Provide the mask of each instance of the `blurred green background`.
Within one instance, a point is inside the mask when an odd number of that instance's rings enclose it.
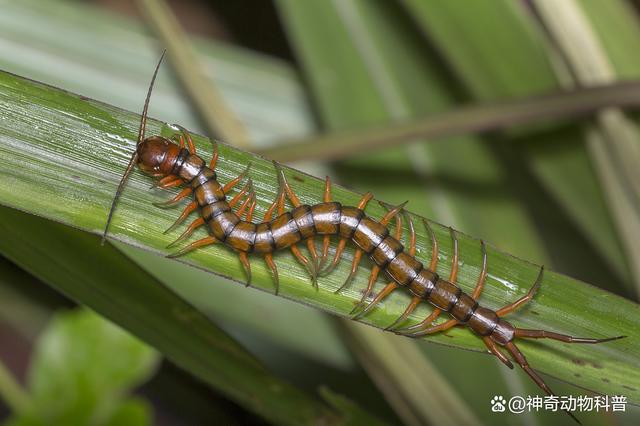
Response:
[[[220,139],[241,149],[277,157],[290,142],[357,129],[385,129],[393,124],[426,119],[468,105],[520,100],[570,89],[639,78],[640,19],[638,5],[631,1],[566,0],[390,1],[375,0],[179,1],[4,1],[0,2],[0,69],[132,111],[140,111],[151,72],[162,47],[169,48],[169,70],[160,74],[150,107],[150,116]],[[490,356],[403,338],[333,318],[315,309],[241,286],[174,262],[159,262],[153,254],[119,244],[103,255],[115,265],[93,265],[77,256],[92,251],[98,240],[88,234],[2,206],[0,257],[0,420],[10,424],[340,424],[572,424],[563,413],[495,414],[489,409],[492,396],[535,395],[538,390],[521,371],[511,372]],[[327,155],[303,155],[291,166],[316,176],[330,175],[333,182],[358,192],[373,191],[377,198],[393,204],[409,200],[410,210],[491,243],[499,249],[636,301],[640,282],[640,139],[634,115],[609,107],[588,119],[538,122],[515,127],[506,122],[495,132],[411,141],[407,144]],[[195,307],[179,305],[186,325],[203,331],[196,342],[180,336],[180,327],[160,330],[164,305],[178,310],[169,290],[147,301],[128,294],[127,277],[159,288],[164,284]],[[585,425],[638,424],[637,399],[628,403],[626,413],[576,413]],[[121,318],[136,310],[129,331],[155,344],[157,351],[71,301],[77,300]],[[112,287],[124,297],[115,305],[101,305],[99,276],[124,277]],[[594,395],[591,391],[545,376],[557,394]],[[46,233],[52,237],[45,253],[34,254],[29,242]],[[208,344],[221,352],[209,359],[192,356],[187,364],[169,361],[203,353]],[[60,281],[85,284],[86,293],[69,293]],[[196,67],[203,67],[210,81],[202,82]],[[629,351],[627,360],[640,366],[637,354]]]

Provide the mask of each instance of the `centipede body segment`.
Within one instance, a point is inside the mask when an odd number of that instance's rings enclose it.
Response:
[[[183,128],[173,140],[158,136],[144,137],[148,105],[159,62],[152,79],[143,110],[136,149],[118,188],[105,228],[105,236],[117,200],[128,176],[136,163],[144,173],[158,179],[157,186],[163,188],[186,186],[172,199],[156,205],[163,208],[171,208],[190,195],[194,199],[166,232],[170,232],[197,210],[198,216],[170,247],[188,238],[198,227],[205,227],[210,235],[186,246],[168,257],[176,257],[212,244],[223,244],[237,252],[247,275],[247,286],[251,279],[251,264],[248,256],[262,256],[273,275],[276,294],[279,288],[278,270],[272,254],[279,250],[290,250],[294,256],[309,272],[313,285],[317,286],[318,277],[329,274],[339,262],[347,243],[352,243],[356,249],[349,274],[340,290],[349,285],[356,273],[362,257],[367,256],[373,263],[365,293],[352,312],[355,319],[364,316],[393,292],[401,289],[408,292],[412,298],[405,311],[386,329],[399,334],[416,337],[446,330],[455,326],[465,326],[481,337],[488,350],[507,366],[513,368],[512,362],[500,349],[505,349],[538,386],[552,396],[552,391],[530,366],[514,340],[521,338],[547,338],[570,343],[600,343],[624,337],[602,338],[579,338],[543,330],[530,330],[516,327],[502,318],[532,299],[542,280],[543,268],[529,293],[497,311],[481,306],[478,301],[487,277],[487,258],[485,246],[482,241],[482,268],[472,294],[468,295],[456,284],[458,269],[458,245],[455,231],[450,230],[453,245],[451,271],[446,279],[437,274],[438,244],[428,223],[423,222],[431,238],[431,258],[427,266],[416,258],[416,235],[413,220],[403,209],[404,205],[388,208],[387,214],[379,220],[368,216],[364,210],[372,198],[371,192],[364,194],[357,206],[347,206],[331,199],[331,183],[327,177],[322,202],[314,205],[302,204],[289,184],[282,169],[274,161],[279,181],[279,192],[259,223],[253,221],[256,197],[250,178],[233,198],[229,198],[229,192],[247,178],[248,170],[224,185],[219,182],[215,170],[218,159],[216,147],[209,165],[197,153],[188,131]],[[421,302],[433,305],[433,312],[419,324],[400,329]],[[379,276],[385,276],[388,282],[372,301],[367,301]],[[407,221],[409,229],[408,249],[400,242],[403,219]],[[340,238],[333,259],[329,259],[330,237]],[[452,318],[434,326],[434,321],[444,312]],[[298,245],[305,243],[310,257],[303,254]],[[316,246],[316,237],[323,237],[320,251]],[[287,199],[294,206],[291,211],[286,210]]]

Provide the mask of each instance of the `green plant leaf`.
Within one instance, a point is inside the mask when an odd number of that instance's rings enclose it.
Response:
[[[0,176],[6,184],[0,187],[0,203],[96,233],[101,233],[115,186],[133,148],[137,115],[2,72],[0,76],[0,114],[5,118],[0,124],[0,154],[5,159],[0,168]],[[632,400],[638,400],[637,390],[626,390],[622,385],[638,390],[639,374],[633,365],[638,356],[638,305],[561,275],[548,272],[542,284],[542,291],[527,309],[511,318],[520,326],[546,329],[578,335],[599,336],[629,335],[628,339],[609,344],[588,347],[573,345],[522,343],[530,362],[542,371],[600,392],[624,393]],[[165,246],[173,237],[159,232],[174,221],[175,213],[149,207],[151,201],[158,201],[160,194],[147,190],[151,180],[135,172],[117,210],[111,237],[160,253],[167,253]],[[321,281],[319,290],[313,289],[304,270],[288,254],[280,253],[276,257],[280,272],[282,295],[345,317],[359,299],[366,280],[366,273],[359,274],[350,289],[340,294],[332,293],[341,285],[348,267],[347,256],[338,269]],[[525,293],[537,275],[537,267],[489,246],[489,279],[482,301],[492,307],[503,305]],[[275,197],[276,174],[271,162],[221,144],[218,176],[223,183],[252,163],[251,175],[258,192],[260,215]],[[183,258],[185,262],[243,282],[244,273],[235,255],[224,247],[213,246]],[[460,233],[461,262],[459,282],[466,291],[475,284],[481,260],[479,241]],[[314,203],[321,199],[324,184],[321,180],[287,169],[286,173],[304,203]],[[384,328],[403,311],[408,301],[408,295],[397,293],[363,321]],[[18,220],[14,217],[11,221],[2,220],[2,234],[12,239],[2,241],[2,250],[34,251],[36,247],[30,241],[37,233],[33,227],[31,237],[14,233],[9,223]],[[463,348],[482,349],[480,341],[466,330],[455,330],[445,335],[434,336],[429,340]],[[451,251],[448,228],[433,223],[434,231],[441,244],[439,273],[446,274]],[[258,261],[253,261],[253,286],[273,293],[271,273]],[[137,298],[130,293],[137,287],[128,288],[122,281],[119,302],[130,305],[123,312],[134,313],[136,300],[149,301],[141,295]],[[88,304],[108,302],[95,287],[92,291],[82,290],[75,298]],[[360,195],[335,186],[333,196],[348,206],[355,204]],[[418,257],[428,257],[430,241],[425,230],[418,226]],[[210,144],[203,138],[195,136],[196,145],[204,157],[210,156]],[[164,345],[162,351],[187,351],[186,340],[179,344]],[[162,124],[150,119],[148,134],[161,133]],[[379,218],[386,210],[374,204],[366,212]],[[427,310],[421,307],[413,318],[422,319]],[[94,238],[86,238],[84,248],[97,244]],[[212,372],[200,366],[202,375],[211,378]],[[50,250],[60,250],[62,241],[54,241],[57,245]],[[165,134],[174,132],[165,126]],[[156,310],[144,313],[160,315]]]
[[[198,311],[168,290],[113,247],[100,247],[99,237],[10,209],[3,206],[0,210],[0,230],[5,237],[0,242],[0,253],[78,302],[83,303],[126,327],[128,331],[142,338],[158,349],[172,361],[241,403],[248,409],[266,418],[285,424],[335,419],[334,414],[317,401],[273,376],[237,343],[216,327]]]
[[[410,0],[404,3],[413,18],[449,64],[461,83],[477,101],[492,101],[547,92],[560,86],[539,27],[523,4],[507,1],[478,1],[468,5],[458,2],[435,3]],[[601,191],[585,149],[583,131],[577,127],[569,131],[548,133],[530,136],[520,149],[526,152],[526,163],[558,204],[564,208],[595,249],[624,280],[628,275],[627,262]],[[517,137],[517,133],[509,136]]]
[[[25,410],[17,414],[8,424],[88,424],[94,422],[100,424],[109,420],[119,409],[129,391],[148,379],[155,370],[159,357],[153,350],[119,328],[89,311],[81,310],[57,314],[37,341],[29,369],[28,384],[30,399]]]
[[[285,162],[305,160],[340,160],[347,159],[363,151],[370,152],[395,146],[413,143],[418,138],[423,138],[435,143],[437,139],[472,134],[479,134],[529,126],[541,123],[555,122],[588,116],[607,106],[636,107],[640,102],[640,82],[622,82],[596,87],[581,88],[540,96],[535,96],[515,101],[490,104],[484,103],[459,108],[432,116],[400,123],[393,123],[383,126],[341,132],[286,141],[274,146],[260,149],[257,152],[264,156]]]

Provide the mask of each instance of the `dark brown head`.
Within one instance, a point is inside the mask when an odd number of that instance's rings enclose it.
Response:
[[[169,175],[173,169],[176,160],[180,152],[180,148],[169,140],[161,136],[152,136],[143,140],[137,147],[138,163],[139,168],[146,174],[156,177],[163,177]]]

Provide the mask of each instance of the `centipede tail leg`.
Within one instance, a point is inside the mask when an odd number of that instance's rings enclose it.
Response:
[[[431,328],[430,326],[439,316],[442,312],[442,310],[438,308],[434,308],[431,314],[418,324],[402,329],[396,331],[397,333],[411,337],[419,337],[430,333],[426,331]],[[452,264],[449,278],[449,282],[456,284],[458,269],[458,240],[454,229],[449,227],[453,245]],[[439,325],[433,332],[442,330],[441,325]],[[449,328],[455,325],[455,323],[449,327]]]
[[[155,206],[163,209],[168,208],[175,207],[180,201],[189,196],[192,192],[192,188],[188,187],[185,188],[173,198],[163,202],[157,202],[151,203]]]
[[[486,282],[487,270],[487,260],[486,247],[484,241],[481,241],[481,247],[483,259],[482,262],[482,268],[478,278],[478,280],[471,296],[475,301],[479,298]],[[455,319],[451,319],[440,324],[428,328],[418,333],[420,336],[447,331],[460,323]]]
[[[214,244],[219,241],[215,238],[211,236],[195,241],[177,252],[167,255],[168,258],[176,258],[184,255],[194,250],[205,246]]]
[[[414,296],[402,315],[384,330],[394,331],[410,316],[417,307],[421,301],[421,297]],[[431,243],[431,258],[429,268],[432,272],[436,270],[438,262],[438,242],[428,222],[424,219],[422,219],[424,225],[430,237]],[[410,252],[415,253],[415,236],[412,238],[413,242],[413,249],[410,248]],[[410,221],[410,226],[414,235],[413,225]]]
[[[515,337],[524,338],[532,338],[534,339],[547,338],[568,343],[596,344],[621,339],[627,336],[619,336],[607,338],[586,338],[578,337],[542,330],[525,329],[517,328],[515,330]]]
[[[163,234],[167,234],[173,230],[178,226],[193,212],[197,209],[197,204],[194,200],[186,206],[182,213],[177,219],[168,229],[163,232]]]
[[[380,221],[382,225],[387,226],[390,220],[395,217],[396,221],[396,225],[395,236],[397,240],[401,240],[402,230],[402,216],[399,214],[402,210],[406,202],[396,207],[392,209],[390,209]],[[376,265],[372,269],[367,288],[360,301],[349,314],[352,314],[362,308],[372,291],[380,271],[380,267]],[[373,301],[357,314],[351,318],[355,320],[366,314],[371,309],[371,305],[375,300]],[[393,283],[388,283],[383,290],[383,293],[386,289],[386,295],[398,286]]]
[[[321,271],[321,275],[327,275],[336,267],[340,260],[348,239],[342,238],[339,242],[332,262],[328,266],[325,270]],[[354,265],[357,270],[357,265],[360,261],[362,254],[362,250],[357,249],[354,255],[354,260],[352,264],[352,271],[345,282],[335,293],[340,292],[343,288],[347,286],[355,274]],[[369,202],[373,197],[372,192],[366,192],[360,200],[357,207],[361,210],[364,210]],[[356,258],[358,259],[356,263]]]
[[[544,381],[530,366],[524,355],[517,347],[513,342],[509,342],[504,346],[509,352],[513,358],[520,366],[531,378],[544,392],[551,396],[555,395],[553,392]],[[576,423],[581,424],[581,423],[569,410],[564,410]]]

